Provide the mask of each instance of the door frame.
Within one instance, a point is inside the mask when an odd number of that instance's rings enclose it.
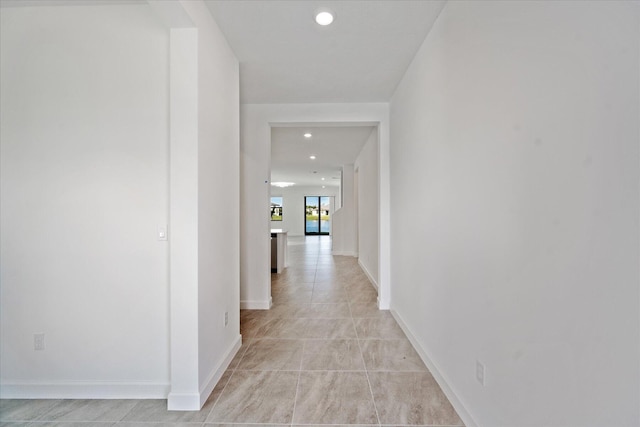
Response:
[[[330,231],[322,232],[322,218],[321,199],[324,197],[328,199],[331,205],[331,196],[304,196],[304,232],[305,236],[317,236],[330,235]],[[307,198],[316,198],[318,202],[318,232],[309,232],[307,229]],[[328,210],[331,211],[331,209]]]

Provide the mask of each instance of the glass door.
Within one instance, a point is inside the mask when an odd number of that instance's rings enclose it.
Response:
[[[305,235],[328,235],[330,232],[330,197],[316,196],[305,196]]]

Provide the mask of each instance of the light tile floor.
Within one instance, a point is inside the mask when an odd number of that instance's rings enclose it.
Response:
[[[269,311],[241,310],[241,329],[243,345],[202,409],[197,412],[168,412],[165,400],[0,400],[0,427],[29,426],[77,427],[118,425],[127,427],[155,425],[159,426],[234,425],[250,424],[291,425],[383,425],[462,426],[461,420],[389,312],[376,309],[377,293],[353,257],[331,257],[331,242],[329,237],[312,236],[304,238],[289,238],[289,266],[282,275],[272,274],[272,293],[275,306]]]

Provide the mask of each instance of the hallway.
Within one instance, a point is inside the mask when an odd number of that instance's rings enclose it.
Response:
[[[462,426],[462,422],[389,312],[378,310],[376,304],[377,293],[359,266],[355,257],[332,257],[330,236],[289,238],[289,266],[282,275],[272,274],[273,309],[269,310],[241,310],[242,347],[201,410],[197,412],[166,411],[166,400],[0,400],[0,426],[7,427],[53,423],[57,425],[111,425],[128,426],[161,424],[165,426],[232,424],[318,425],[323,424]]]
[[[376,305],[377,293],[359,266],[356,258],[332,256],[330,236],[289,238],[289,267],[280,275],[272,274],[273,309],[266,311],[244,309],[241,313],[241,332],[244,344],[228,371],[220,382],[217,391],[221,393],[208,418],[208,422],[243,423],[305,424],[434,425],[458,426],[463,424],[389,312],[378,310]]]

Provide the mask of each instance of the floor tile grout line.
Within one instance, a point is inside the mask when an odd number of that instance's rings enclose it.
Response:
[[[205,418],[203,425],[207,422],[206,421],[211,415],[216,408],[228,385],[235,374],[237,368],[233,368],[230,375],[219,394],[212,406],[211,409]],[[239,366],[247,351],[249,347],[253,343],[249,343],[249,345],[245,351],[242,355],[240,360],[238,361],[238,365],[236,366]]]
[[[371,397],[371,400],[373,404],[376,416],[378,423],[376,424],[381,425],[381,422],[378,409],[375,400],[374,394],[373,394],[371,382],[369,377],[368,370],[366,362],[364,358],[364,354],[360,342],[358,333],[353,316],[351,309],[351,302],[349,306],[352,316],[352,325],[355,331],[357,341],[360,352],[361,357],[365,370],[365,374]]]
[[[298,395],[300,380],[302,372],[302,366],[304,358],[305,350],[305,344],[303,340],[303,345],[301,358],[298,371],[298,376],[296,384],[296,389],[294,397],[294,402],[291,420],[291,425],[293,426],[295,418],[295,413],[298,397]]]
[[[356,325],[361,323],[365,319],[369,319],[374,322],[371,326],[375,324],[375,319],[384,319],[384,316],[374,315],[354,316],[354,305],[365,306],[375,302],[366,297],[364,289],[356,284],[358,279],[337,279],[330,274],[320,276],[322,267],[327,266],[327,262],[320,263],[321,256],[321,252],[317,252],[312,255],[315,259],[315,266],[309,265],[305,267],[309,270],[314,269],[313,273],[314,277],[311,301],[307,301],[311,305],[316,304],[317,308],[322,304],[332,304],[347,303],[349,313],[349,317],[323,316],[318,316],[302,317],[299,315],[282,317],[291,319],[324,320],[331,319],[345,321],[350,318],[352,326],[354,330],[355,337],[349,336],[340,336],[310,337],[302,338],[270,336],[271,337],[260,337],[266,339],[301,339],[303,342],[303,346],[307,346],[307,341],[330,340],[338,339],[341,340],[356,340],[361,357],[364,366],[364,370],[373,404],[376,412],[377,422],[376,426],[390,426],[395,425],[402,426],[402,424],[382,424],[373,392],[371,380],[368,372],[424,372],[424,370],[408,370],[410,371],[392,369],[388,370],[372,370],[367,367],[364,358],[363,346],[369,341],[402,341],[406,339],[403,333],[402,337],[368,336],[360,337]],[[323,292],[331,292],[331,291],[342,293],[346,293],[346,298],[338,300],[315,301]],[[353,371],[335,370],[309,370],[309,372],[364,372],[360,370]],[[300,369],[296,391],[295,404],[297,405],[302,369]],[[284,304],[290,304],[293,306],[301,306],[301,301],[288,301]],[[292,426],[295,422],[295,412],[292,416]],[[339,266],[335,263],[333,267],[340,271]],[[296,423],[300,425],[317,425],[315,424]],[[288,284],[295,286],[296,281],[292,281]],[[304,352],[301,361],[301,368],[304,361]],[[287,285],[283,283],[284,288],[285,290]],[[369,283],[367,289],[370,289],[370,281]],[[449,427],[443,425],[437,427]],[[427,427],[426,424],[420,427]],[[333,424],[325,424],[329,426]],[[370,335],[365,332],[365,335]],[[297,408],[299,413],[300,408]]]

